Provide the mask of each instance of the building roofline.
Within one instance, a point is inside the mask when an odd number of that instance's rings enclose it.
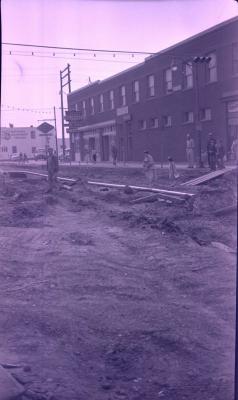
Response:
[[[212,32],[223,27],[224,26],[228,25],[233,22],[237,21],[238,23],[238,16],[231,18],[213,26],[190,37],[185,39],[158,52],[153,54],[153,55],[146,57],[145,61],[153,59],[153,58],[158,56],[177,47],[190,42],[191,41],[202,36]]]
[[[84,86],[79,89],[74,90],[67,94],[67,96],[71,96],[70,95],[82,90],[84,90],[95,85],[97,85],[102,81],[98,80],[97,81],[90,83]]]
[[[103,84],[108,81],[113,79],[130,71],[132,71],[139,68],[147,62],[174,49],[191,41],[202,36],[212,32],[223,27],[224,26],[228,25],[233,22],[238,21],[238,16],[236,16],[224,21],[209,28],[194,35],[179,42],[164,49],[145,58],[144,62],[138,64],[134,66],[111,76],[100,81],[100,80],[96,81],[93,83],[80,88],[68,94],[69,97],[72,94],[76,93],[88,88],[94,84],[98,84],[99,85]]]

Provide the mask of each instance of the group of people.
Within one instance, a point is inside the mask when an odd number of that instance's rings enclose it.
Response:
[[[19,162],[20,164],[24,164],[24,163],[28,162],[28,158],[26,154],[21,152],[20,151],[19,158]]]
[[[223,143],[221,139],[216,140],[211,132],[208,136],[205,158],[203,153],[202,161],[205,162],[207,161],[209,169],[212,171],[225,168],[224,162],[225,156],[225,151]],[[145,171],[145,174],[150,185],[156,178],[156,170],[154,160],[151,154],[145,150],[144,155],[143,167]],[[195,164],[195,143],[193,139],[189,133],[186,139],[186,152],[187,158],[188,168],[194,168]],[[169,167],[169,179],[177,179],[179,176],[173,157],[168,157]],[[231,153],[232,159],[238,161],[238,139],[236,137],[232,144],[231,149]]]
[[[91,161],[92,162],[95,164],[97,161],[97,151],[94,149],[91,150],[91,152],[87,146],[85,149],[85,155],[84,159],[87,164]],[[118,151],[117,147],[115,143],[112,143],[111,148],[111,152],[112,162],[115,167],[117,165],[118,155]]]
[[[209,133],[208,138],[207,145],[206,154],[203,153],[203,161],[205,161],[205,157],[207,158],[207,162],[210,169],[211,170],[221,169],[225,168],[224,162],[225,152],[223,144],[221,140],[216,141],[212,133]],[[188,133],[186,143],[186,151],[188,166],[190,168],[194,168],[195,162],[195,145],[194,140]]]
[[[151,185],[155,181],[157,177],[155,163],[153,158],[149,151],[144,151],[144,154],[143,167],[145,171],[145,174],[149,184]],[[168,157],[169,167],[169,179],[177,179],[179,176],[175,163],[172,157]]]

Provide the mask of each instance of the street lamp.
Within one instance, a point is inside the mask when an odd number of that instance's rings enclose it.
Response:
[[[207,56],[195,56],[190,62],[186,62],[182,60],[183,64],[184,64],[193,70],[193,63],[195,67],[195,114],[196,116],[195,121],[198,140],[198,162],[199,168],[203,168],[204,167],[202,159],[202,155],[201,136],[201,128],[199,114],[200,107],[199,96],[199,85],[198,68],[198,64],[207,63],[211,62],[211,57]],[[171,65],[171,70],[172,72],[176,72],[178,68],[173,58]]]
[[[193,58],[193,62],[195,66],[195,85],[196,105],[196,127],[198,139],[198,160],[199,168],[204,168],[204,165],[202,159],[202,154],[201,133],[201,128],[199,110],[200,110],[199,93],[199,83],[198,68],[198,64],[207,63],[211,62],[211,57],[201,56],[197,56]]]

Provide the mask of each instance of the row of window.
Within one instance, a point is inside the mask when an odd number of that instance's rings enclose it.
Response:
[[[193,72],[194,66],[192,62],[188,62],[183,64],[182,73],[183,71],[183,80],[182,85],[184,89],[188,89],[193,88],[194,82],[194,76]],[[217,80],[217,62],[215,52],[208,55],[210,58],[210,62],[206,66],[206,78],[207,82],[213,82]],[[175,90],[174,75],[176,71],[172,66],[164,71],[164,90],[165,94],[169,94]],[[109,109],[112,110],[115,108],[115,91],[110,89],[110,92],[106,94],[100,94],[98,100],[99,100],[98,111],[103,113],[105,110],[105,96],[109,96]],[[147,97],[151,98],[155,96],[155,76],[156,75],[152,74],[147,77]],[[132,99],[133,103],[138,103],[140,100],[140,84],[139,80],[132,81],[131,91],[132,89]],[[127,105],[126,92],[126,86],[122,85],[119,89],[119,93],[118,106],[122,106],[122,107]],[[82,111],[82,117],[85,118],[87,113],[87,107],[86,100],[83,100],[80,105],[76,104],[75,107],[76,111]],[[95,114],[95,98],[92,96],[89,100],[89,114],[91,115]]]
[[[1,148],[1,152],[8,152],[8,147],[6,146],[2,146]],[[15,154],[17,153],[17,146],[12,146],[12,153]],[[36,151],[36,147],[32,147],[32,153],[34,154]]]
[[[163,81],[164,83],[164,93],[167,94],[171,93],[176,90],[183,88],[184,89],[191,89],[194,85],[194,67],[199,67],[191,61],[183,62],[182,67],[182,75],[181,86],[174,83],[178,81],[178,77],[175,78],[178,68],[174,65],[164,71]],[[213,82],[217,81],[217,61],[216,52],[205,55],[210,58],[209,63],[204,63],[205,73],[205,79],[207,83]],[[99,112],[104,112],[106,108],[112,111],[115,107],[115,91],[110,89],[110,92],[106,94],[100,94],[99,97],[97,106]],[[140,100],[140,84],[139,80],[132,81],[131,90],[133,103],[138,103]],[[151,98],[155,96],[155,75],[153,74],[146,77],[147,81],[147,97]],[[238,43],[234,43],[232,46],[232,68],[234,74],[238,73]],[[119,89],[119,97],[117,102],[117,106],[127,106],[126,90],[126,86],[122,85]],[[86,118],[87,113],[86,100],[83,100],[80,105],[76,104],[74,110],[82,112],[82,117]],[[89,100],[89,115],[94,115],[96,111],[95,106],[95,98],[91,97]],[[105,96],[108,96],[107,100],[109,100],[109,106],[105,107]]]
[[[138,123],[138,127],[141,131],[147,128],[158,128],[159,126],[159,122],[158,118],[150,118],[148,125],[146,120],[139,120]],[[211,111],[210,107],[205,109],[201,109],[199,115],[200,122],[201,121],[207,121],[211,120]],[[184,124],[189,123],[193,123],[194,121],[194,115],[193,111],[189,111],[184,113],[183,114],[183,122]],[[172,116],[170,115],[164,115],[166,116],[162,116],[162,126],[165,127],[171,127],[172,125]]]

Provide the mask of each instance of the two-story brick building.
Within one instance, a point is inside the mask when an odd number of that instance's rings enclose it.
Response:
[[[70,123],[68,131],[70,135],[72,151],[76,160],[83,160],[86,153],[96,150],[100,160],[106,161],[110,159],[110,149],[113,142],[117,144],[120,160],[137,161],[142,160],[144,149],[149,150],[157,161],[165,161],[170,154],[178,161],[186,160],[186,134],[190,133],[195,139],[197,156],[199,152],[199,132],[200,132],[202,152],[206,150],[207,133],[212,132],[218,138],[222,139],[228,154],[233,139],[238,133],[238,18],[235,17],[155,54],[136,66],[104,80],[93,83],[72,92],[68,96],[68,115],[74,112],[76,116],[75,121]]]

